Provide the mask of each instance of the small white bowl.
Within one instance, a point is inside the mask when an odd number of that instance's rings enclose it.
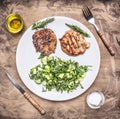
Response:
[[[92,92],[87,96],[86,101],[89,107],[93,109],[98,109],[99,108],[103,105],[105,101],[105,97],[103,93],[99,91],[94,91]]]

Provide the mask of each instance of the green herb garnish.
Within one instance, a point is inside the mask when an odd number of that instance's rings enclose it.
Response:
[[[41,22],[34,23],[32,27],[32,31],[34,29],[43,28],[49,23],[53,22],[54,20],[54,18],[49,18]]]
[[[65,25],[66,25],[72,29],[80,33],[81,34],[82,34],[86,37],[90,37],[88,33],[82,30],[82,29],[75,25],[71,25],[66,23]]]
[[[87,66],[79,65],[79,63],[74,61],[68,60],[64,60],[60,58],[56,58],[52,56],[47,56],[49,57],[45,57],[41,58],[41,64],[37,65],[37,66],[32,68],[30,71],[29,77],[34,80],[37,84],[41,84],[44,85],[47,90],[51,91],[52,89],[56,89],[59,93],[59,91],[61,92],[65,91],[70,92],[74,90],[78,87],[80,86],[82,89],[83,87],[81,83],[81,81],[85,76],[85,75],[89,69],[90,66]]]
[[[43,54],[40,54],[38,58],[39,59],[41,59],[45,57]]]

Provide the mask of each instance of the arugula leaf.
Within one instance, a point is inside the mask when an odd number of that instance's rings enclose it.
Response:
[[[39,59],[41,59],[45,57],[43,54],[40,54],[38,58]]]

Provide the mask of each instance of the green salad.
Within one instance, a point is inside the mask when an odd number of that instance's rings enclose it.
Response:
[[[82,89],[83,87],[81,83],[82,79],[86,76],[85,75],[89,69],[90,66],[84,65],[86,66],[81,65],[77,62],[69,60],[64,60],[60,58],[52,56],[40,57],[40,64],[36,66],[31,69],[30,70],[29,77],[35,81],[35,83],[40,84],[41,84],[49,91],[53,90],[51,89],[55,89],[59,92],[61,92],[65,91],[70,92],[74,90],[75,90],[79,85]]]

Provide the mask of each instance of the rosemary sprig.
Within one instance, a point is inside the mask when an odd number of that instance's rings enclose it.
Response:
[[[72,29],[80,33],[81,34],[82,34],[86,37],[90,37],[90,35],[86,32],[82,30],[82,29],[75,25],[71,25],[66,23],[64,24],[66,25]]]
[[[34,23],[32,27],[32,30],[40,28],[44,28],[47,24],[54,21],[54,18],[49,18],[41,22]]]

